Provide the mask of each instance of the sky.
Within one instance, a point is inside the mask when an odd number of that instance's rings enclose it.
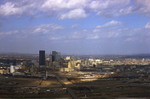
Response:
[[[54,50],[61,52],[61,54],[86,55],[106,55],[113,54],[117,55],[136,54],[150,54],[150,0],[0,0],[0,53],[30,53],[37,54],[41,50],[45,50],[47,54]]]

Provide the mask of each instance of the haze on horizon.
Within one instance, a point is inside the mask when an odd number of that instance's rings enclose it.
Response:
[[[39,49],[44,49],[48,53],[54,50],[61,52],[63,54],[75,54],[80,55],[105,54],[137,54],[150,53],[150,0],[37,0],[19,0],[1,0],[0,3],[0,53],[38,53]]]

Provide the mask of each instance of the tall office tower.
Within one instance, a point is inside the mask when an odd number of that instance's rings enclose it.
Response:
[[[60,59],[60,52],[54,51],[52,51],[52,62]]]
[[[44,50],[40,50],[39,53],[39,66],[45,66],[45,51]]]

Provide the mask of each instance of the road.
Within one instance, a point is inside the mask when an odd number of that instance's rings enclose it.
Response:
[[[67,87],[67,85],[63,83],[63,82],[58,75],[55,75],[57,79],[62,85],[63,87],[67,89],[68,93],[72,96],[73,99],[79,99],[69,87]]]

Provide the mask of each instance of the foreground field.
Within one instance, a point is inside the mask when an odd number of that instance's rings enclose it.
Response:
[[[89,82],[80,82],[80,84],[78,80],[69,80],[73,82],[74,82],[74,86],[70,88],[74,91],[77,96],[84,99],[84,98],[89,99],[119,99],[123,98],[127,99],[130,98],[139,99],[137,98],[144,99],[150,99],[150,82],[146,81],[137,81],[125,79],[115,80],[117,79],[101,79],[97,80]],[[75,83],[76,82],[78,83]]]
[[[46,80],[43,80],[39,78],[26,78],[16,77],[18,78],[14,77],[7,77],[1,76],[0,79],[0,98],[60,98],[65,97],[66,99],[70,99],[70,97],[68,93],[66,91],[57,80],[55,77],[51,77]]]
[[[72,90],[79,99],[126,99],[130,98],[137,99],[150,99],[150,82],[149,80],[131,79],[125,79],[127,78],[120,79],[108,78],[98,79],[90,80],[92,79],[71,77],[70,78],[65,76],[61,76],[60,78],[65,85]],[[44,98],[55,99],[53,98],[61,99],[65,98],[66,99],[72,99],[72,98],[68,93],[66,89],[59,83],[55,77],[50,77],[46,80],[44,80],[40,78],[32,78],[12,77],[8,77],[0,75],[0,98]]]

